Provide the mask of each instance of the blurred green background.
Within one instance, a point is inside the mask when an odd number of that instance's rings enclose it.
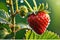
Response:
[[[60,0],[36,0],[38,6],[40,2],[41,3],[45,3],[46,5],[46,1],[49,5],[49,9],[51,13],[49,14],[51,18],[51,22],[48,28],[48,30],[52,31],[60,35]],[[18,14],[16,17],[16,23],[19,24],[17,23],[22,23],[27,24],[27,23],[26,20],[27,22],[27,17],[23,18],[21,18]],[[0,9],[3,9],[7,11],[8,13],[9,11],[8,12],[9,8],[10,7],[7,7],[5,0],[0,0]],[[32,0],[28,0],[28,1],[32,7],[34,6],[32,2]],[[20,3],[21,0],[19,0],[19,6],[21,5],[25,5],[28,6],[24,3]],[[15,5],[14,6],[15,8]]]

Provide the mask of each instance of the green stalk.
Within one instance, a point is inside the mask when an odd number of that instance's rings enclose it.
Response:
[[[11,23],[13,24],[12,31],[13,32],[14,32],[14,38],[15,40],[15,34],[14,30],[15,32],[15,18],[14,13],[13,2],[12,0],[8,0],[10,1],[10,5],[11,15]]]
[[[16,11],[15,16],[18,12],[19,14],[18,4],[18,0],[16,0]]]
[[[11,5],[10,6],[11,14],[12,18],[11,16],[12,20],[12,24],[15,24],[15,19],[13,15],[14,13],[13,3],[12,0],[10,0]]]
[[[30,9],[30,11],[34,12],[33,11],[33,10],[29,3],[26,1],[28,0],[24,0]]]
[[[33,0],[34,6],[36,7],[34,7],[37,11],[37,5],[35,0]]]
[[[18,10],[18,0],[16,0],[16,10]]]

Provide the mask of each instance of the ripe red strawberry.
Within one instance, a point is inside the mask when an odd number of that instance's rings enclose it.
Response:
[[[48,26],[50,22],[50,18],[48,14],[44,11],[40,11],[35,15],[33,12],[28,18],[28,22],[30,26],[37,34],[41,34],[44,33]]]

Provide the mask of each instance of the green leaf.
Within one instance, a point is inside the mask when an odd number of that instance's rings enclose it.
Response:
[[[0,9],[0,23],[6,23],[4,24],[8,23],[6,24],[10,23],[8,22],[9,18],[9,14],[5,11],[6,10]]]
[[[0,39],[4,38],[7,34],[9,34],[6,28],[0,28]]]
[[[22,29],[16,32],[16,37],[14,38],[19,39],[24,39],[25,37],[26,30],[29,30],[27,29]]]
[[[6,24],[2,23],[4,24],[0,23],[0,28],[6,28],[9,33],[13,32],[12,31],[9,26],[10,25]]]
[[[11,29],[10,29],[9,24],[10,22],[7,21],[9,20],[9,14],[5,10],[2,9],[0,9],[0,29],[5,28],[7,30],[8,33],[11,33]],[[5,35],[5,32],[4,32],[5,30],[3,32],[0,32],[0,33],[3,33],[3,34],[0,34],[4,36],[0,36],[0,38],[2,38],[5,37],[6,35]],[[1,29],[0,31],[2,31]],[[5,35],[5,36],[4,35]]]
[[[26,40],[31,39],[59,39],[59,35],[58,35],[55,33],[47,30],[46,32],[41,35],[37,34],[31,30],[30,30],[28,31],[27,31],[25,35],[26,39]]]
[[[4,9],[7,13],[8,11],[8,7],[7,9],[6,3],[2,2],[0,2],[0,9]]]
[[[11,34],[6,35],[4,39],[13,39],[14,35],[14,33],[9,33]]]
[[[9,26],[9,25],[4,23],[0,23],[0,38],[5,38],[5,36],[11,33],[12,31]],[[7,32],[8,34],[6,34]]]

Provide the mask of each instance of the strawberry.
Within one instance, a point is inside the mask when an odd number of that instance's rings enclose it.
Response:
[[[33,12],[35,13],[30,13],[29,17],[28,15],[28,20],[27,20],[29,25],[32,29],[33,30],[38,34],[40,34],[44,33],[48,26],[50,22],[50,16],[47,14],[51,12],[48,11],[48,4],[47,2],[45,6],[44,3],[39,4],[39,6],[37,5],[35,0],[33,0],[34,5],[33,9],[27,0],[24,0],[26,4],[27,4],[29,8],[29,12]],[[36,12],[37,12],[37,13],[36,14]]]
[[[37,34],[41,34],[44,33],[48,26],[50,22],[50,18],[46,11],[39,11],[36,13],[31,13],[33,14],[29,15],[28,20],[28,22],[30,26]]]

